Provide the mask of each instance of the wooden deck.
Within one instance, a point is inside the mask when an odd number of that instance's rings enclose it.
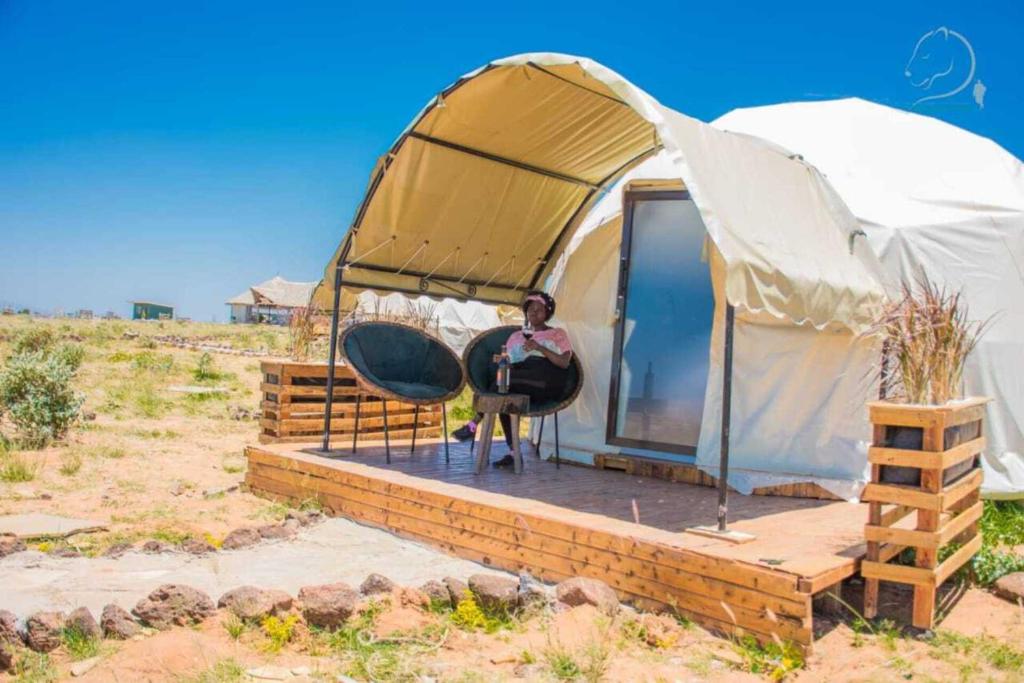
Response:
[[[779,637],[808,647],[812,641],[812,596],[855,573],[864,550],[863,528],[867,518],[866,506],[840,502],[757,496],[730,495],[730,528],[754,534],[757,539],[743,545],[683,532],[688,527],[715,523],[718,493],[708,488],[565,464],[558,470],[553,463],[527,456],[523,475],[495,468],[475,476],[467,446],[452,442],[451,463],[445,465],[443,447],[434,439],[419,444],[415,455],[408,454],[408,442],[392,447],[392,465],[385,465],[383,446],[361,445],[356,456],[346,446],[326,457],[313,446],[265,445],[248,447],[247,484],[253,492],[295,502],[316,498],[331,512],[431,544],[457,555],[511,571],[525,570],[545,580],[557,581],[574,576],[589,576],[606,581],[625,598],[645,607],[672,606],[704,626],[727,633],[747,632],[763,640]]]

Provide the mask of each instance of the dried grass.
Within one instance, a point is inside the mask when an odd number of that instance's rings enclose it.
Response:
[[[879,376],[886,399],[903,403],[937,405],[962,397],[963,371],[968,357],[986,328],[989,321],[978,322],[970,320],[967,306],[960,291],[951,292],[922,276],[914,286],[903,282],[901,297],[884,309],[874,329],[883,336],[883,355]]]

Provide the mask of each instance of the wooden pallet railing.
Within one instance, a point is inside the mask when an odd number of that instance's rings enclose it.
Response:
[[[875,436],[867,458],[871,466],[871,481],[865,488],[861,498],[869,503],[869,523],[865,526],[866,556],[860,567],[865,581],[863,616],[870,619],[877,615],[879,582],[885,580],[914,586],[913,625],[926,630],[935,627],[935,598],[938,587],[973,556],[981,547],[979,523],[982,513],[980,456],[984,449],[983,422],[988,398],[978,398],[937,406],[903,405],[880,401],[867,404]],[[915,566],[900,565],[889,562],[908,548],[914,548]],[[940,553],[951,544],[955,544],[952,553],[939,562]],[[916,513],[916,526],[897,525]]]
[[[260,443],[298,442],[315,442],[322,438],[326,397],[327,364],[284,361],[262,361],[261,368],[263,378],[261,389]],[[351,437],[355,426],[357,395],[360,401],[357,440],[384,440],[384,402],[380,396],[361,391],[350,369],[340,363],[336,366],[332,408],[331,434]],[[420,406],[417,417],[416,406],[392,400],[386,402],[389,437],[395,439],[411,439],[415,422],[417,438],[440,437],[442,422],[441,406]]]

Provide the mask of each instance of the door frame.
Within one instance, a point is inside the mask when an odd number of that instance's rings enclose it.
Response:
[[[610,445],[691,456],[696,455],[696,445],[690,446],[622,437],[615,434],[618,414],[624,332],[628,294],[628,278],[631,262],[631,251],[633,232],[633,213],[637,201],[692,200],[689,191],[677,189],[644,189],[632,190],[628,188],[623,190],[622,231],[615,311],[615,321],[605,441]]]

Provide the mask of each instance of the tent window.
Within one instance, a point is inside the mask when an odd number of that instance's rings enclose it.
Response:
[[[613,351],[607,441],[615,445],[691,455],[695,454],[700,432],[707,379],[714,304],[709,267],[701,258],[705,229],[697,208],[685,191],[626,192],[617,308],[618,312]]]

